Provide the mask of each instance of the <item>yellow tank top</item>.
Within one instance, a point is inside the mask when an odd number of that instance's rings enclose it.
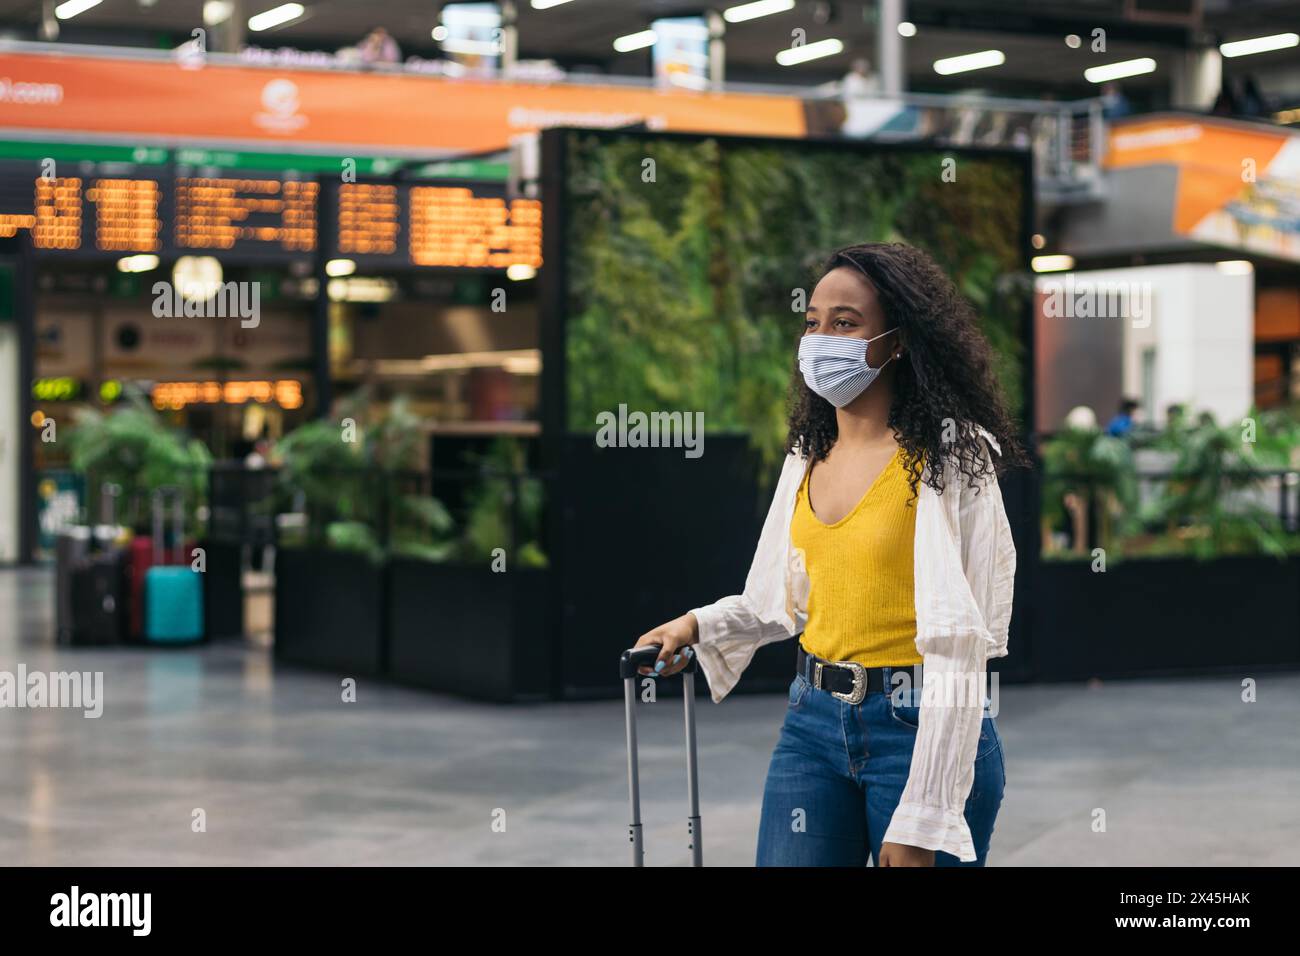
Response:
[[[800,642],[805,650],[830,661],[849,660],[868,666],[904,666],[923,662],[915,647],[914,548],[916,501],[907,504],[911,495],[900,447],[856,506],[840,520],[828,525],[815,516],[809,501],[808,484],[811,468],[806,471],[797,496],[791,527],[792,546],[803,551],[810,587],[807,605],[807,623]]]

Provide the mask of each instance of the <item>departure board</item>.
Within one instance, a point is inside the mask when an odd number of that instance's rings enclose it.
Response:
[[[319,187],[316,182],[262,178],[178,176],[175,180],[175,244],[178,250],[193,251],[312,253],[317,244],[316,200]]]
[[[503,182],[377,179],[333,185],[292,172],[267,172],[179,164],[137,165],[130,163],[67,162],[58,164],[58,175],[45,175],[37,160],[0,159],[0,238],[28,229],[37,255],[105,259],[149,253],[171,258],[183,255],[213,255],[230,265],[311,260],[321,247],[320,218],[323,201],[334,203],[335,236],[325,250],[329,257],[355,259],[359,267],[497,270],[516,265],[541,265],[541,202],[507,196]]]
[[[522,198],[508,199],[503,184],[438,183],[434,184],[372,182],[340,185],[338,195],[338,254],[368,264],[466,269],[503,269],[512,265],[541,266],[541,202]]]

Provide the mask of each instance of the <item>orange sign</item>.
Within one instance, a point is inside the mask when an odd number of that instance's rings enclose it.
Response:
[[[605,127],[645,122],[652,129],[787,136],[805,135],[803,105],[797,98],[783,96],[448,79],[441,77],[288,70],[212,64],[182,66],[174,61],[132,60],[53,54],[0,53],[0,127],[138,136],[142,142],[220,142],[422,152],[429,155],[502,149],[512,135],[558,125]]]
[[[1285,129],[1203,117],[1169,115],[1121,121],[1112,126],[1105,163],[1109,169],[1169,163],[1179,169],[1173,232],[1219,245],[1242,248],[1290,259],[1300,259],[1300,136]]]

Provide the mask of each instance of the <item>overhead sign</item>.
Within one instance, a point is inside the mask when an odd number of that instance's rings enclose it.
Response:
[[[1179,171],[1172,226],[1174,233],[1208,243],[1300,261],[1300,135],[1283,128],[1187,115],[1172,114],[1112,123],[1105,166],[1110,169],[1172,164]]]
[[[7,78],[9,95],[0,95],[0,127],[106,134],[149,144],[292,144],[294,148],[346,147],[444,154],[504,149],[513,135],[557,125],[616,127],[645,122],[652,129],[801,137],[806,131],[802,101],[793,96],[638,89],[581,84],[538,84],[381,73],[281,70],[208,63],[186,69],[174,61],[57,54],[0,53],[0,78]]]

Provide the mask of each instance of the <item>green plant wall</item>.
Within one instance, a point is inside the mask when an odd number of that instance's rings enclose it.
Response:
[[[595,432],[597,414],[626,404],[632,411],[704,411],[706,433],[745,433],[766,464],[777,464],[784,450],[786,398],[803,314],[792,309],[794,289],[810,290],[824,257],[837,247],[870,240],[904,241],[926,249],[943,265],[975,306],[998,358],[1000,380],[1017,415],[1023,404],[1024,343],[1019,334],[1029,291],[1021,248],[1026,184],[1021,163],[1003,156],[958,156],[954,181],[944,181],[944,151],[853,148],[802,142],[762,142],[569,132],[567,184],[568,295],[566,321],[568,424],[576,432]]]

